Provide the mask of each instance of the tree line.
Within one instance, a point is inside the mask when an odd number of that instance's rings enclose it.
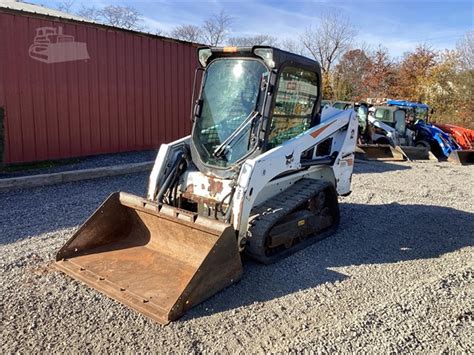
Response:
[[[282,38],[267,34],[257,34],[250,36],[236,36],[231,32],[236,19],[223,10],[209,16],[199,24],[182,24],[175,27],[168,32],[154,31],[158,34],[182,40],[214,46],[228,45],[235,46],[272,45],[299,54],[314,58],[320,63],[323,74],[323,95],[325,99],[352,101],[360,101],[371,97],[400,99],[428,103],[434,110],[433,119],[439,122],[451,122],[474,128],[474,31],[468,32],[458,43],[454,50],[439,51],[421,43],[414,49],[405,53],[401,58],[392,58],[389,53],[389,49],[380,45],[376,48],[371,48],[365,44],[356,44],[357,30],[348,18],[338,13],[324,13],[316,25],[308,27],[298,35],[288,38]],[[75,13],[80,16],[96,21],[128,29],[143,30],[141,15],[133,7],[110,5],[101,8],[81,6]],[[65,0],[58,5],[58,9],[67,12],[73,12],[74,0]]]
[[[474,129],[474,68],[473,64],[474,54],[474,32],[468,32],[458,43],[456,49],[440,51],[435,50],[424,44],[418,45],[414,50],[404,53],[403,57],[398,60],[392,59],[389,55],[387,49],[381,46],[372,51],[356,48],[352,48],[344,52],[334,69],[329,75],[330,84],[325,88],[327,96],[344,100],[363,100],[369,97],[400,99],[426,103],[432,107],[434,112],[432,116],[433,121],[454,123]]]

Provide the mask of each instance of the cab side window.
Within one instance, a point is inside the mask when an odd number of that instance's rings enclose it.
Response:
[[[392,118],[390,114],[391,112],[387,109],[377,109],[375,113],[375,118],[386,123],[393,123]]]
[[[405,134],[406,126],[406,118],[405,111],[401,110],[397,110],[394,114],[395,124],[395,128],[399,133],[403,135]]]
[[[268,149],[275,147],[307,130],[311,124],[313,110],[318,93],[318,85],[316,73],[301,68],[293,67],[285,67],[281,74],[276,95],[275,104],[268,141]]]

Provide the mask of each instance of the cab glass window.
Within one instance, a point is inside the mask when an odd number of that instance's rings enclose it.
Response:
[[[352,104],[348,103],[341,102],[337,102],[335,103],[334,103],[333,107],[342,110],[347,110],[352,108]]]
[[[387,109],[377,109],[375,113],[375,118],[381,121],[392,123],[391,111]]]
[[[417,107],[416,110],[416,119],[421,119],[426,120],[428,115],[428,109],[426,108]]]
[[[261,61],[250,59],[237,59],[230,58],[214,60],[207,68],[202,95],[202,112],[195,125],[193,132],[193,140],[202,160],[206,164],[225,168],[236,162],[248,153],[252,148],[250,141],[251,128],[260,88],[262,77],[267,74],[268,70]],[[224,144],[236,131],[240,132],[231,140]]]
[[[398,132],[403,135],[404,135],[406,127],[406,115],[404,110],[396,110],[394,114],[395,123],[395,127]]]
[[[368,110],[367,106],[363,105],[362,105],[357,108],[357,115],[360,128],[361,126],[361,131],[364,131],[366,128],[366,123],[368,115]]]
[[[312,115],[318,92],[318,81],[316,73],[303,69],[295,67],[287,67],[282,70],[275,100],[275,104],[268,142],[268,149],[275,147],[307,130],[311,124]]]

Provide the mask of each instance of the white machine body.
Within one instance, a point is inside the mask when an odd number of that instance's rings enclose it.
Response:
[[[188,169],[183,175],[180,185],[179,193],[191,193],[205,201],[221,201],[231,192],[232,184],[236,183],[235,196],[232,203],[232,223],[240,239],[245,238],[248,227],[248,221],[252,208],[258,205],[289,187],[295,182],[303,178],[320,179],[331,182],[335,187],[339,195],[348,195],[351,191],[351,180],[354,162],[354,152],[356,143],[358,122],[355,112],[328,107],[323,109],[320,124],[274,148],[252,159],[246,160],[241,166],[237,181],[222,179],[212,176],[208,176],[197,170]],[[158,188],[164,182],[159,179],[166,175],[165,171],[172,161],[177,151],[181,149],[183,145],[189,144],[190,136],[188,136],[168,144],[163,144],[160,148],[150,177],[147,196],[152,201]],[[311,159],[315,160],[327,158],[335,154],[333,165],[315,164],[305,169],[301,157],[303,153],[328,139],[332,138],[331,146],[327,156],[317,157],[315,148]],[[295,172],[278,177],[284,172]]]

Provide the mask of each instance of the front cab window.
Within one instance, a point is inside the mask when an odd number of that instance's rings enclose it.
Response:
[[[307,130],[310,126],[318,93],[318,81],[316,73],[300,68],[288,66],[281,73],[276,96],[275,103],[268,141],[267,148],[270,149],[275,147]]]
[[[253,59],[230,58],[226,59],[218,59],[212,62],[207,69],[202,92],[202,113],[198,119],[193,131],[193,139],[198,152],[203,163],[222,168],[227,168],[249,153],[252,148],[250,141],[251,128],[259,94],[261,81],[269,71],[262,62]]]

